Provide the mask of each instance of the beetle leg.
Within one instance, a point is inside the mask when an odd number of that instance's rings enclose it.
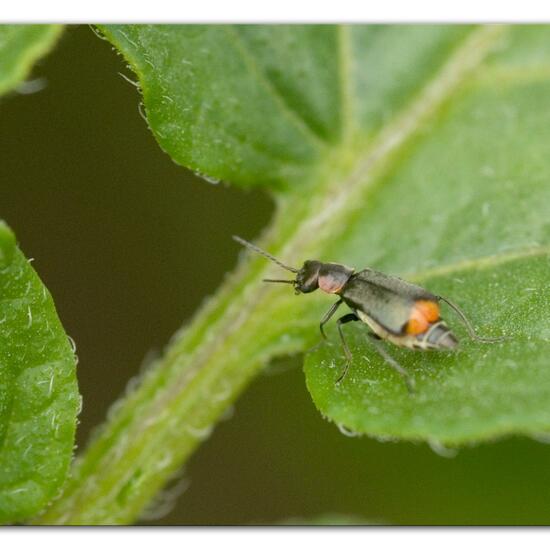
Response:
[[[461,320],[465,326],[471,338],[477,341],[487,343],[493,343],[500,342],[506,340],[506,337],[497,337],[493,338],[489,337],[482,337],[476,334],[475,330],[470,322],[462,310],[455,304],[448,299],[440,295],[438,298],[448,304],[454,311]]]
[[[340,299],[332,305],[328,311],[326,312],[321,321],[319,326],[322,337],[326,340],[327,339],[323,326],[328,322],[335,312],[340,305],[341,305],[343,301],[344,300]]]
[[[415,389],[415,385],[414,381],[410,376],[406,369],[399,364],[386,350],[383,344],[378,336],[373,333],[368,334],[371,338],[371,342],[379,354],[385,361],[388,365],[396,371],[403,377],[407,387],[409,393],[414,393]]]
[[[334,383],[339,384],[347,374],[350,364],[352,360],[352,355],[346,342],[344,336],[341,325],[350,322],[354,321],[358,321],[359,319],[355,313],[350,313],[343,316],[337,320],[337,326],[346,358],[346,364],[344,369],[342,373],[339,377]]]

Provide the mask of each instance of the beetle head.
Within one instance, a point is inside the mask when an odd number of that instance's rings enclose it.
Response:
[[[296,294],[303,293],[309,293],[315,291],[319,286],[319,274],[322,264],[321,262],[313,260],[304,261],[302,268],[298,271],[294,285]]]
[[[296,274],[296,279],[264,279],[264,282],[293,284],[296,294],[305,293],[310,293],[320,288],[325,292],[332,294],[337,294],[342,289],[353,273],[353,269],[341,264],[329,263],[325,263],[314,260],[306,260],[300,270],[283,263],[273,256],[255,245],[235,235],[233,239],[255,252],[267,258],[279,266],[286,270]]]

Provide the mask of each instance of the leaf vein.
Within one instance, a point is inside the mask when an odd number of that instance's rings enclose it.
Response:
[[[353,73],[353,49],[351,41],[351,34],[352,30],[349,25],[339,25],[338,30],[339,62],[340,96],[340,107],[341,131],[342,141],[347,142],[351,137],[355,125],[354,116],[354,101],[353,84],[354,80]]]
[[[503,31],[505,27],[500,25],[482,27],[473,31],[436,75],[420,92],[417,98],[391,122],[381,130],[364,155],[359,158],[349,176],[343,180],[329,182],[327,192],[321,194],[318,201],[312,201],[311,215],[304,217],[305,221],[298,229],[296,235],[280,255],[292,262],[303,256],[303,250],[299,250],[301,243],[309,243],[309,236],[314,234],[317,242],[324,238],[334,238],[333,229],[330,234],[325,234],[325,227],[334,228],[334,223],[327,222],[336,218],[346,219],[357,205],[364,203],[360,200],[365,191],[371,188],[380,173],[387,167],[391,159],[416,133],[422,124],[440,108],[450,98],[453,93],[481,63]]]
[[[435,277],[465,271],[476,269],[487,269],[522,259],[546,256],[550,256],[550,245],[515,249],[506,253],[494,254],[471,259],[467,259],[425,270],[421,272],[411,273],[405,277],[413,281],[421,281]]]
[[[299,113],[290,106],[285,98],[269,80],[265,75],[252,54],[234,27],[230,25],[223,25],[227,33],[233,40],[234,45],[241,56],[250,72],[256,79],[261,86],[266,90],[280,110],[283,115],[308,138],[316,148],[326,148],[329,144],[316,133],[299,114]]]

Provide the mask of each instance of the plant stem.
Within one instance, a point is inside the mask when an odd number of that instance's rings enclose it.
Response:
[[[265,259],[254,258],[251,262],[243,262],[233,276],[229,277],[216,297],[207,301],[188,328],[175,336],[164,356],[131,385],[137,387],[115,404],[109,413],[108,421],[75,464],[72,476],[63,495],[38,521],[44,524],[122,524],[134,521],[155,495],[177,471],[193,451],[211,432],[216,421],[237,397],[249,380],[273,356],[296,352],[306,345],[300,335],[288,337],[285,323],[264,323],[268,320],[284,316],[293,295],[288,296],[278,288],[261,284],[262,271],[266,270]]]

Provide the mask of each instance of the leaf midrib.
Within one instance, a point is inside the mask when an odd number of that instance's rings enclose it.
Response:
[[[268,94],[273,100],[278,107],[282,115],[307,138],[316,149],[326,150],[329,144],[317,133],[313,129],[297,111],[290,106],[286,99],[264,74],[258,65],[253,55],[249,52],[248,48],[239,34],[236,30],[233,25],[224,25],[223,27],[233,43],[235,48],[239,53],[245,64],[258,83]]]
[[[502,265],[511,262],[522,259],[545,256],[550,256],[550,245],[544,246],[522,247],[511,250],[490,255],[482,256],[476,258],[460,260],[442,265],[422,271],[418,271],[407,274],[403,277],[414,282],[419,282],[446,275],[474,270],[483,270]]]
[[[365,152],[358,157],[347,177],[334,179],[327,176],[324,191],[314,194],[309,211],[310,215],[304,216],[304,222],[300,224],[288,244],[275,252],[291,263],[299,261],[304,257],[304,244],[309,242],[313,234],[317,243],[321,241],[324,227],[338,227],[337,220],[345,220],[356,204],[364,204],[359,199],[391,166],[391,160],[402,147],[409,142],[425,122],[441,108],[480,65],[496,41],[505,30],[505,26],[493,25],[474,29],[456,49],[454,53],[435,76],[405,108],[380,130]],[[345,155],[350,144],[345,140],[341,145],[341,154]],[[335,162],[332,156],[327,162]],[[334,237],[332,232],[327,238]],[[331,172],[328,165],[327,172]]]

